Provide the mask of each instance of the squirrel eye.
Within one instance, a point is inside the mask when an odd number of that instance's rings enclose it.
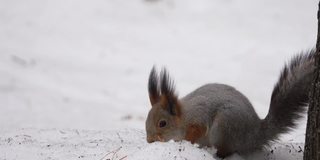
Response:
[[[167,124],[168,123],[164,120],[160,120],[159,123],[159,127],[162,128],[166,126]]]

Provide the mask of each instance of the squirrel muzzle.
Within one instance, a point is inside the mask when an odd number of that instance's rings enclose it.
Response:
[[[153,137],[147,136],[147,142],[150,143],[154,142],[155,141]]]
[[[148,143],[152,143],[156,141],[165,142],[164,138],[161,137],[163,136],[157,135],[156,136],[152,137],[154,136],[147,136],[147,141]]]

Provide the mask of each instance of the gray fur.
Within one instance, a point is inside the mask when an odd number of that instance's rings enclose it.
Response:
[[[288,132],[296,126],[295,121],[301,117],[301,115],[305,110],[309,100],[309,93],[312,81],[314,77],[314,73],[315,67],[314,63],[315,59],[315,48],[307,53],[301,53],[297,56],[293,57],[289,64],[285,66],[281,73],[280,77],[277,83],[274,88],[271,99],[270,109],[267,117],[263,120],[262,125],[262,129],[264,133],[265,141],[276,140],[279,134]]]
[[[208,126],[209,130],[206,137],[198,142],[202,146],[224,146],[228,148],[229,152],[242,152],[251,151],[260,148],[256,145],[259,140],[259,131],[261,121],[247,98],[237,90],[230,86],[214,83],[216,84],[208,84],[203,86],[181,99],[181,102],[183,107],[182,114],[186,116],[184,119],[187,123],[196,124],[201,124],[205,126]]]

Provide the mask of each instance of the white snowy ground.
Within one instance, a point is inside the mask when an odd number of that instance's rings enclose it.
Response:
[[[197,0],[94,0],[90,1],[78,0],[0,0],[0,160],[29,159],[102,159],[108,153],[105,159],[112,155],[118,156],[110,159],[210,159],[214,151],[199,149],[186,142],[178,143],[165,143],[145,144],[144,122],[149,108],[146,86],[149,71],[154,64],[167,67],[175,80],[179,92],[182,96],[203,84],[210,82],[218,82],[232,85],[242,92],[250,99],[262,119],[267,113],[271,91],[283,64],[294,54],[314,46],[316,37],[316,21],[317,1],[285,0]],[[281,142],[261,153],[243,158],[248,159],[301,159],[304,138],[305,118],[298,128],[281,138]],[[239,159],[236,154],[234,159]],[[115,150],[115,154],[109,153]]]
[[[35,160],[40,159],[53,160],[57,159],[80,160],[124,160],[122,159],[131,160],[187,160],[212,160],[216,159],[212,156],[215,152],[215,150],[210,148],[204,149],[200,149],[186,141],[180,142],[169,142],[165,143],[157,142],[150,144],[146,144],[144,131],[135,129],[124,129],[116,131],[99,131],[60,129],[31,129],[29,128],[5,132],[1,134],[0,141],[0,159],[3,160],[20,159]],[[302,159],[302,154],[303,144],[299,143],[295,143],[287,144],[279,143],[264,152],[255,153],[251,155],[241,157],[235,154],[226,159],[233,160],[245,159],[252,160],[266,159],[279,160],[297,160]]]

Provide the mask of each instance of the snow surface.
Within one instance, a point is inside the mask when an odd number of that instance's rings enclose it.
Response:
[[[19,130],[2,132],[0,135],[0,160],[23,159],[27,159],[31,160],[40,159],[53,160],[57,159],[80,160],[90,160],[94,159],[99,160],[119,160],[123,159],[146,160],[165,160],[163,159],[182,160],[191,159],[198,160],[210,160],[219,159],[212,156],[215,152],[215,150],[210,148],[205,149],[201,149],[187,141],[179,142],[156,142],[148,145],[145,139],[145,134],[143,130],[133,129],[125,129],[114,131],[97,131],[69,129],[39,129],[29,128]],[[263,152],[256,153],[246,157],[241,157],[235,154],[226,159],[233,160],[245,159],[254,160],[260,159],[285,160],[289,160],[302,159],[302,149],[303,147],[301,143],[290,143],[286,144],[277,144]]]
[[[271,91],[284,62],[297,52],[311,48],[315,44],[317,25],[316,21],[317,1],[285,0],[200,0],[196,1],[188,0],[94,0],[90,1],[78,0],[0,0],[0,155],[0,159],[75,159],[83,154],[90,154],[87,158],[99,159],[103,154],[116,149],[121,146],[106,142],[117,132],[125,128],[127,142],[120,151],[134,159],[149,156],[145,152],[152,153],[154,159],[168,156],[168,149],[174,155],[191,159],[199,159],[189,156],[189,151],[193,155],[207,155],[208,153],[185,142],[181,144],[171,143],[147,145],[144,139],[144,121],[150,108],[146,87],[149,71],[154,64],[167,67],[175,80],[179,92],[181,96],[206,83],[217,82],[232,85],[242,92],[251,100],[257,112],[262,118],[267,114]],[[305,119],[303,119],[299,127],[281,138],[281,144],[289,145],[300,144],[304,141]],[[103,141],[97,144],[104,146],[90,148],[89,141],[99,139],[99,135]],[[188,153],[180,153],[175,150],[180,146],[188,148]],[[73,130],[78,130],[83,136],[74,135]],[[6,139],[12,137],[13,141],[7,144]],[[67,133],[64,139],[60,130]],[[301,155],[298,151],[296,158],[301,159]],[[282,149],[275,149],[274,154],[278,151],[282,153]],[[45,143],[54,146],[45,148]],[[140,149],[135,147],[141,145]]]

